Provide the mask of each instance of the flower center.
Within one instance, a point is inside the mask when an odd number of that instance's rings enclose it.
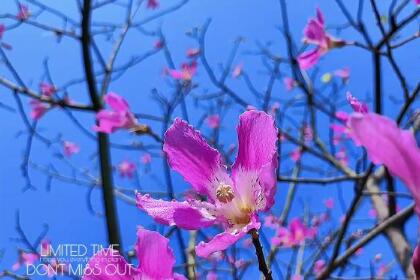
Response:
[[[227,203],[231,201],[234,197],[234,194],[231,186],[230,185],[221,183],[217,188],[216,191],[216,196],[219,201],[223,203]]]

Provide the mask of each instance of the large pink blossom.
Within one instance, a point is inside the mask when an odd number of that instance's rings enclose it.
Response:
[[[169,246],[169,240],[158,233],[151,231],[139,228],[137,232],[137,240],[135,249],[139,265],[135,267],[127,262],[116,250],[110,249],[104,249],[95,254],[89,261],[84,271],[83,280],[146,280],[150,279],[157,280],[182,280],[187,279],[183,276],[173,272],[173,267],[175,263],[174,255],[172,250]]]
[[[364,114],[356,113],[350,117],[348,124],[350,131],[350,135],[357,145],[361,145],[365,147],[370,158],[375,164],[384,164],[392,174],[400,178],[410,190],[417,204],[418,213],[420,213],[420,177],[418,173],[420,169],[420,150],[417,145],[415,138],[412,132],[400,129],[394,121],[384,116],[373,113]]]
[[[119,129],[129,129],[134,127],[137,125],[137,121],[134,115],[130,110],[129,106],[126,100],[122,97],[115,93],[111,92],[104,96],[105,103],[111,107],[111,110],[102,110],[97,113],[96,117],[99,124],[96,126],[94,126],[94,130],[105,133],[112,133]]]
[[[222,157],[217,150],[209,146],[201,135],[184,121],[177,119],[165,135],[163,148],[172,169],[180,173],[192,186],[197,193],[207,197],[206,201],[191,199],[184,202],[156,200],[147,195],[137,194],[137,205],[154,218],[157,222],[168,225],[175,225],[181,228],[192,230],[199,229],[217,224],[222,225],[225,231],[217,235],[207,243],[202,242],[196,246],[197,256],[207,257],[214,252],[226,249],[246,234],[252,229],[259,229],[260,224],[256,213],[270,209],[274,202],[274,198],[276,182],[276,171],[278,164],[276,145],[277,137],[277,131],[272,116],[260,111],[251,110],[242,114],[237,128],[239,144],[238,155],[230,176],[227,172],[226,167],[222,162]]]
[[[319,7],[317,10],[316,17],[309,20],[304,30],[304,42],[308,44],[312,44],[316,46],[316,48],[305,52],[301,54],[298,58],[298,62],[301,69],[308,69],[314,66],[318,62],[319,58],[325,54],[330,50],[334,48],[343,46],[345,43],[343,40],[337,39],[333,37],[325,31],[324,17]]]

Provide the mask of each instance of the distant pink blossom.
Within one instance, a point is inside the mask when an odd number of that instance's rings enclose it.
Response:
[[[159,7],[159,3],[158,0],[147,0],[147,7],[150,9],[155,9]]]
[[[316,48],[305,52],[301,54],[298,58],[298,62],[301,68],[306,70],[314,66],[318,61],[320,57],[324,55],[330,50],[334,48],[341,47],[345,45],[344,41],[333,37],[325,31],[324,17],[320,9],[318,7],[316,17],[309,20],[304,30],[304,42],[308,44],[312,44],[316,46]]]
[[[159,280],[187,280],[184,276],[173,272],[173,268],[175,263],[175,258],[172,250],[169,246],[169,240],[158,233],[140,228],[137,230],[137,241],[135,245],[135,250],[138,261],[138,266],[136,267],[128,263],[118,251],[111,249],[104,249],[95,254],[89,261],[83,275],[82,280],[109,280],[113,279],[126,280],[154,279]],[[118,270],[118,275],[114,272]]]
[[[381,264],[378,269],[376,273],[376,279],[383,279],[389,271],[390,270],[390,266],[389,266],[385,264]]]
[[[306,143],[307,143],[313,140],[313,131],[311,126],[307,124],[306,123],[303,127],[303,138]]]
[[[213,115],[208,116],[206,120],[207,120],[207,124],[209,127],[214,129],[219,127],[220,125],[220,119],[219,115],[215,114]]]
[[[112,133],[119,129],[129,129],[134,127],[137,125],[137,121],[134,115],[130,110],[129,106],[126,100],[122,97],[115,93],[111,92],[103,97],[106,104],[111,107],[111,110],[102,110],[96,114],[96,118],[99,124],[93,128],[96,131],[104,133]]]
[[[265,226],[273,229],[277,229],[279,226],[279,222],[277,218],[274,215],[270,214],[265,217],[264,224]]]
[[[415,4],[419,6],[420,6],[420,0],[414,0]]]
[[[63,152],[65,156],[70,157],[75,154],[76,154],[80,152],[80,148],[76,143],[68,141],[64,141],[63,144]]]
[[[233,78],[237,78],[241,75],[243,70],[243,66],[242,64],[238,64],[233,70],[232,75]]]
[[[289,223],[288,228],[282,227],[278,228],[276,234],[272,239],[273,245],[277,246],[288,247],[292,247],[301,245],[307,239],[313,239],[317,232],[316,228],[308,228],[299,218],[295,218]]]
[[[314,265],[314,272],[317,277],[326,267],[326,262],[323,260],[317,260]]]
[[[197,70],[197,61],[193,61],[189,63],[183,63],[180,70],[172,69],[167,69],[166,71],[173,79],[180,80],[187,82],[191,81],[194,75],[196,74]]]
[[[350,69],[348,67],[344,67],[346,68],[339,69],[335,71],[334,70],[334,74],[338,77],[342,78],[344,82],[348,81],[348,80],[350,77]]]
[[[324,204],[327,209],[331,209],[330,210],[334,208],[334,199],[332,198],[327,198],[329,199],[324,200]]]
[[[28,19],[30,15],[30,12],[28,6],[24,4],[20,3],[17,5],[19,6],[19,10],[16,16],[16,18],[23,21]]]
[[[187,48],[186,55],[187,57],[192,58],[193,58],[199,55],[200,53],[200,49],[198,48],[189,48],[188,50]]]
[[[145,164],[150,164],[152,160],[152,157],[150,153],[145,153],[141,158],[142,163]]]
[[[159,49],[163,48],[165,44],[163,40],[159,39],[155,41],[154,46],[155,49]]]
[[[15,271],[19,270],[19,268],[23,265],[31,265],[36,263],[39,259],[39,255],[36,253],[21,251],[19,251],[19,257],[17,262],[12,266],[12,270]]]
[[[218,276],[216,272],[215,271],[212,271],[208,272],[206,276],[206,280],[218,280]]]
[[[238,155],[229,175],[223,162],[221,154],[215,149],[209,146],[200,134],[184,121],[177,119],[165,134],[163,149],[172,169],[180,173],[186,181],[190,183],[196,192],[208,198],[206,200],[168,201],[152,199],[149,195],[137,194],[137,204],[139,208],[145,211],[159,223],[167,225],[175,225],[180,228],[192,230],[204,228],[216,224],[221,225],[225,230],[206,243],[202,241],[196,247],[196,254],[201,257],[207,257],[215,252],[224,250],[246,235],[252,229],[260,229],[260,224],[257,214],[261,211],[268,211],[274,203],[274,198],[276,183],[276,171],[278,166],[276,145],[277,137],[277,130],[272,116],[260,111],[251,110],[241,114],[237,129],[239,144]]]
[[[56,90],[55,86],[47,82],[42,82],[41,81],[40,86],[41,95],[47,97],[51,97],[55,94]]]
[[[136,169],[136,167],[135,163],[132,162],[127,160],[123,160],[122,162],[118,164],[117,169],[119,173],[120,176],[123,177],[132,178]]]
[[[345,166],[349,165],[348,164],[348,160],[349,161],[346,149],[343,147],[341,147],[340,150],[335,153],[335,156],[340,162],[342,164]]]
[[[293,79],[289,77],[285,77],[283,80],[284,85],[287,91],[291,91],[292,90],[297,86],[297,82]]]
[[[0,24],[0,41],[2,39],[4,34],[6,30],[6,28],[4,24]]]
[[[351,106],[355,112],[362,113],[368,113],[368,106],[364,103],[361,102],[349,92],[347,92],[346,95],[347,101]]]
[[[274,102],[272,106],[271,105],[270,113],[273,115],[275,115],[280,108],[280,103],[278,102]]]
[[[35,120],[39,120],[50,108],[50,105],[40,101],[36,99],[32,99],[29,103],[31,108],[31,110],[30,114],[31,118]]]
[[[302,151],[300,147],[298,147],[290,153],[290,158],[295,162],[299,161],[302,155]]]
[[[303,280],[304,279],[302,275],[293,275],[291,278],[291,280]]]

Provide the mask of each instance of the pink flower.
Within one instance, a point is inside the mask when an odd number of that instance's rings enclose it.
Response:
[[[317,260],[314,265],[314,271],[315,275],[319,276],[318,275],[325,269],[326,264],[324,260]]]
[[[219,115],[215,114],[213,115],[211,115],[207,117],[207,124],[209,127],[214,129],[219,127],[220,125],[220,119]]]
[[[336,117],[340,120],[344,122],[347,122],[348,118],[349,120],[349,116],[346,112],[342,111],[337,111],[335,114]]]
[[[334,208],[334,199],[332,198],[327,198],[329,199],[324,200],[324,204],[327,209],[331,209],[330,210]]]
[[[226,231],[217,235],[207,243],[201,242],[196,246],[196,254],[201,257],[207,257],[217,251],[224,250],[244,236],[252,229],[259,229],[260,225],[257,212],[269,210],[274,203],[274,198],[276,183],[276,170],[278,165],[276,144],[277,138],[277,130],[272,117],[264,112],[252,110],[242,114],[237,128],[239,144],[238,155],[230,176],[226,171],[226,167],[222,162],[222,157],[217,150],[209,146],[201,135],[184,121],[177,119],[165,134],[163,149],[167,156],[169,164],[172,169],[180,173],[186,181],[190,183],[196,192],[208,198],[204,201],[194,199],[182,202],[157,200],[153,199],[148,195],[137,194],[137,204],[139,208],[145,211],[161,224],[172,225],[191,230],[204,228],[217,224],[221,225]]]
[[[338,152],[336,152],[335,156],[340,162],[342,164],[346,166],[348,165],[348,159],[349,161],[345,148],[342,147]]]
[[[30,12],[28,6],[24,4],[20,3],[19,4],[19,11],[17,15],[16,14],[16,18],[23,21],[29,18],[30,14]]]
[[[273,245],[278,246],[291,247],[300,245],[307,239],[313,239],[317,232],[316,228],[307,228],[299,218],[295,218],[289,223],[288,228],[282,227],[278,228],[277,233],[276,231],[276,236],[272,238]]]
[[[0,40],[1,40],[6,30],[6,28],[4,24],[0,24]]]
[[[299,275],[293,275],[291,278],[291,280],[303,280],[304,279],[303,276]]]
[[[150,164],[152,160],[152,158],[151,154],[147,153],[145,153],[141,158],[142,163],[145,164]]]
[[[415,272],[416,276],[419,277],[420,275],[420,254],[419,245],[417,245],[414,250],[412,258],[412,262]]]
[[[49,105],[36,99],[32,99],[29,104],[30,104],[31,110],[30,114],[31,118],[35,120],[39,120],[48,110],[50,107]]]
[[[311,126],[306,124],[303,127],[303,138],[306,143],[307,143],[313,140],[313,131]]]
[[[199,55],[200,53],[200,49],[198,48],[189,48],[188,50],[187,48],[186,55],[187,57],[192,58],[193,58]]]
[[[237,64],[239,65],[235,66],[234,70],[233,68],[232,76],[234,79],[238,78],[242,73],[243,69],[243,65],[241,64]]]
[[[414,0],[415,4],[418,6],[420,6],[420,0]]]
[[[297,86],[297,82],[293,79],[289,77],[285,77],[283,80],[284,85],[287,91],[291,91],[292,90]]]
[[[159,7],[159,3],[158,0],[148,0],[147,4],[147,8],[152,9],[157,9]]]
[[[279,226],[279,222],[277,218],[273,215],[270,214],[265,217],[264,224],[267,227],[271,227],[269,228],[277,229]]]
[[[314,66],[318,61],[320,57],[324,55],[330,50],[334,48],[341,47],[345,45],[344,41],[333,37],[325,31],[324,18],[322,12],[318,7],[316,18],[311,18],[308,22],[304,30],[304,42],[308,44],[312,44],[316,46],[316,48],[305,52],[301,54],[298,58],[298,62],[301,68],[305,70],[310,68]]]
[[[139,265],[135,267],[127,262],[124,257],[120,255],[118,251],[111,249],[104,249],[95,254],[89,261],[83,275],[82,280],[109,280],[113,279],[126,280],[153,279],[160,280],[187,280],[184,276],[173,272],[173,267],[175,263],[174,255],[172,250],[169,246],[169,240],[158,233],[151,231],[139,228],[137,232],[137,240],[135,249]]]
[[[212,271],[211,271],[207,273],[206,280],[217,280],[218,278],[218,276],[216,272]]]
[[[17,262],[12,266],[12,270],[15,271],[16,271],[23,265],[31,265],[35,263],[39,260],[39,255],[35,253],[30,253],[23,251],[19,251],[19,258]]]
[[[334,70],[334,74],[338,77],[342,78],[344,82],[347,82],[350,77],[350,69],[348,67],[344,67],[346,68],[339,69],[335,71]]]
[[[298,147],[290,153],[290,158],[295,162],[299,161],[302,155],[302,151],[300,147]]]
[[[104,133],[112,133],[119,129],[129,129],[134,127],[137,125],[137,121],[134,115],[130,110],[129,106],[126,100],[122,97],[112,92],[111,92],[104,96],[105,103],[111,107],[111,110],[102,110],[96,114],[96,118],[100,124],[92,128],[96,131]]]
[[[192,62],[188,64],[186,63],[182,64],[180,70],[170,69],[165,70],[167,71],[167,72],[173,79],[180,80],[187,82],[191,81],[197,70],[197,63],[196,61],[192,61]]]
[[[355,113],[350,117],[348,124],[351,131],[350,135],[357,145],[361,145],[365,147],[370,158],[375,164],[384,164],[393,175],[401,178],[412,194],[415,200],[417,207],[417,211],[419,214],[420,202],[420,193],[418,189],[420,185],[420,176],[417,175],[420,168],[420,150],[417,146],[416,140],[412,132],[398,128],[395,122],[387,117],[372,113],[363,114]]]
[[[156,40],[154,46],[155,49],[159,49],[163,48],[165,44],[163,40],[159,39],[160,40]]]
[[[75,154],[79,153],[80,151],[80,147],[75,143],[68,141],[64,141],[63,144],[63,152],[65,156],[70,157]]]
[[[127,160],[123,160],[122,162],[118,164],[117,169],[119,171],[119,175],[122,177],[132,178],[134,173],[136,169],[136,164]]]
[[[46,82],[42,82],[41,81],[40,86],[41,95],[47,97],[51,97],[55,94],[56,90],[55,86]]]
[[[363,113],[367,113],[369,111],[367,106],[366,104],[361,102],[349,92],[347,92],[346,95],[347,101],[351,106],[355,112]]]

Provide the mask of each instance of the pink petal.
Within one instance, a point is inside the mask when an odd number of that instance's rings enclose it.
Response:
[[[168,130],[165,135],[163,149],[167,156],[170,167],[180,173],[186,181],[190,183],[197,192],[212,197],[211,190],[209,188],[212,181],[216,173],[223,169],[221,161],[221,157],[218,151],[208,145],[199,132],[195,130],[184,121],[176,119],[173,125]]]
[[[234,233],[229,233],[231,232],[226,231],[217,235],[211,240],[207,244],[202,241],[197,245],[195,249],[197,256],[204,257],[202,258],[207,258],[213,253],[227,249],[229,247],[240,239],[245,235],[252,229],[260,229],[260,223],[253,217],[252,221],[246,226],[239,231]]]
[[[158,0],[148,0],[147,5],[148,8],[151,9],[155,9],[159,7],[159,3]]]
[[[147,214],[154,218],[156,222],[166,225],[175,225],[185,229],[192,230],[210,226],[214,224],[215,219],[209,215],[204,215],[199,209],[192,207],[189,203],[185,202],[172,201],[156,200],[147,195],[137,194],[137,206],[141,209],[147,212]]]
[[[303,53],[298,57],[298,62],[301,69],[306,70],[314,66],[318,61],[321,56],[322,53],[319,47],[314,49]]]
[[[357,145],[363,145],[366,149],[371,160],[376,164],[383,163],[393,175],[400,177],[410,190],[416,202],[418,213],[420,206],[420,193],[418,189],[420,186],[420,177],[418,173],[420,169],[420,150],[417,145],[414,135],[410,131],[400,129],[394,121],[386,117],[374,113],[360,114],[355,113],[350,118],[348,125],[351,131],[350,135]]]
[[[173,279],[173,267],[175,263],[174,255],[172,250],[169,246],[169,240],[158,233],[140,228],[137,230],[137,242],[135,248],[139,264],[139,270],[142,274],[142,278],[151,279]]]
[[[3,36],[6,29],[5,25],[4,24],[0,24],[0,38],[1,40]]]
[[[278,165],[277,152],[277,129],[273,117],[264,112],[251,110],[244,113],[240,116],[240,120],[237,129],[239,145],[238,156],[232,168],[233,176],[241,170],[258,172],[260,183],[263,188],[266,199],[266,206],[265,210],[269,209],[274,203],[274,196],[276,189],[277,178],[276,173]]]
[[[111,92],[106,95],[105,95],[104,99],[105,103],[111,107],[114,111],[119,112],[124,112],[129,111],[129,106],[126,100],[122,97],[115,93]]]
[[[324,27],[319,21],[315,19],[310,19],[304,30],[304,34],[305,38],[304,39],[306,43],[316,44],[320,44],[324,41],[326,37],[326,33],[325,32]]]
[[[94,255],[89,261],[83,275],[82,280],[128,280],[139,279],[135,277],[140,277],[139,273],[136,268],[126,262],[126,260],[115,250],[107,249],[103,249]]]
[[[369,110],[368,111],[368,107],[365,103],[361,102],[349,92],[346,93],[346,98],[348,102],[351,106],[355,112],[363,113],[367,113]]]
[[[322,11],[321,12],[320,8],[317,8],[316,13],[317,18],[316,16],[316,18],[319,23],[323,26],[325,21],[324,18]]]

